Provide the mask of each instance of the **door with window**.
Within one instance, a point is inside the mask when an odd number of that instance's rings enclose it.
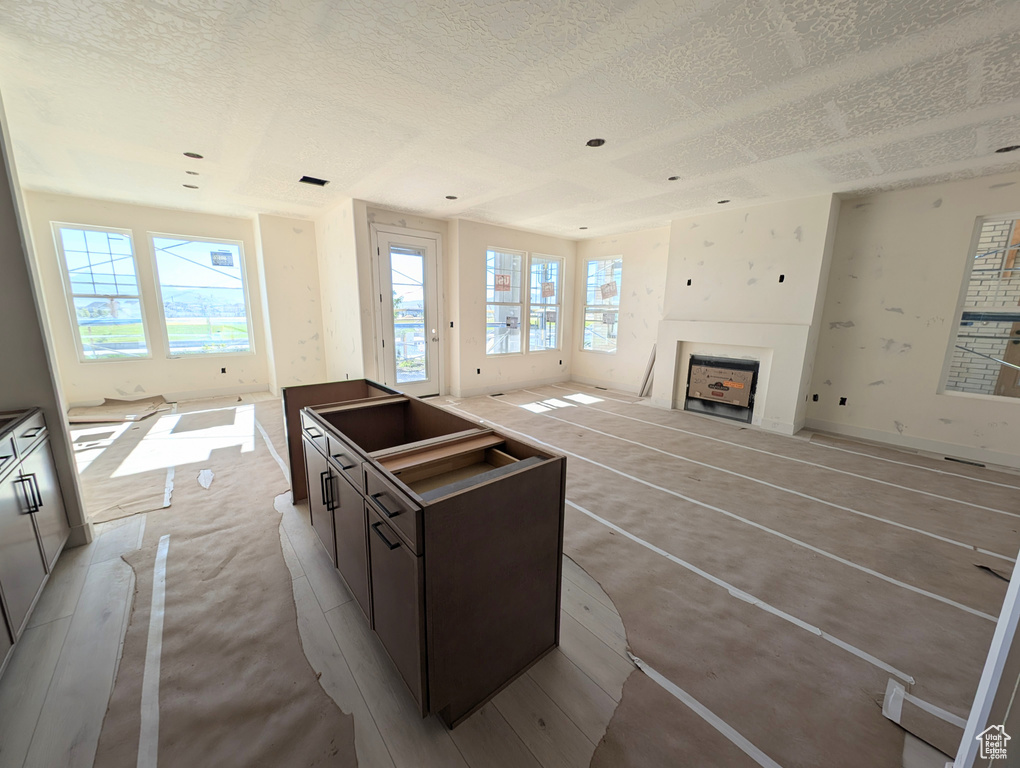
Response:
[[[380,346],[378,350],[383,383],[406,393],[421,396],[437,394],[441,391],[443,363],[438,294],[438,236],[406,230],[374,228],[377,262],[376,268],[379,291],[378,327],[380,331]]]

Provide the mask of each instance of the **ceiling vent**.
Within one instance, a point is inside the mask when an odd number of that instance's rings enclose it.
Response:
[[[300,182],[321,187],[323,187],[330,182],[327,180],[309,176],[301,176]]]

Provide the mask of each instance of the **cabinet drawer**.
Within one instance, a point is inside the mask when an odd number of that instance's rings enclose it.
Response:
[[[361,492],[364,488],[364,484],[362,466],[363,460],[359,452],[343,440],[338,439],[335,435],[329,434],[326,441],[332,465],[342,474]]]
[[[415,554],[421,554],[423,538],[420,534],[421,522],[421,510],[408,496],[387,480],[374,468],[366,462],[364,466],[366,495],[370,507],[399,532]]]
[[[323,428],[306,414],[302,413],[301,417],[302,435],[315,445],[324,455],[327,451],[327,440]]]
[[[395,533],[393,528],[376,510],[370,510],[368,518],[370,529],[369,537],[372,599],[375,631],[417,702],[423,717],[427,709],[427,702],[424,659],[424,627],[422,559],[412,553]]]
[[[14,438],[13,434],[0,438],[0,478],[16,463],[16,455]]]
[[[19,457],[25,456],[33,445],[41,440],[46,434],[46,426],[42,412],[37,412],[17,426],[13,431],[16,450]]]

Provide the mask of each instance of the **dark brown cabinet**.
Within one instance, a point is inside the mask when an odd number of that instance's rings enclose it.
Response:
[[[565,459],[409,396],[381,392],[371,383],[344,382],[335,392],[326,385],[315,385],[322,404],[305,406],[295,422],[288,417],[288,440],[297,440],[304,464],[311,523],[325,544],[331,532],[336,566],[404,680],[423,715],[434,713],[452,728],[558,643]],[[293,399],[308,403],[311,395],[289,387]]]
[[[3,414],[4,428],[0,436],[0,673],[4,667],[11,650],[27,624],[32,609],[67,540],[70,531],[50,449],[43,414],[37,409],[15,414]]]

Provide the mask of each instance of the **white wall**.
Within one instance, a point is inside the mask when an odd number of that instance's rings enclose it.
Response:
[[[50,337],[49,323],[44,310],[38,271],[34,266],[27,227],[28,221],[11,153],[6,118],[0,103],[0,124],[2,128],[2,154],[0,158],[0,303],[0,324],[5,330],[0,336],[0,358],[4,361],[0,375],[0,410],[21,410],[39,406],[44,413],[64,504],[71,530],[70,546],[82,545],[92,540],[92,529],[87,520],[78,485],[70,438],[64,420],[66,408],[51,348],[47,342]]]
[[[280,387],[326,381],[326,368],[323,349],[323,314],[321,306],[315,227],[310,221],[259,214],[256,221],[256,233],[259,250],[259,269],[264,315],[271,319],[267,331],[267,343],[272,391],[277,392]]]
[[[572,350],[571,378],[585,383],[637,393],[652,347],[656,340],[658,324],[663,315],[670,236],[670,227],[663,227],[626,234],[581,241],[577,243],[577,275],[573,303],[575,323],[569,345]],[[582,350],[583,310],[585,295],[585,260],[623,256],[619,317],[616,352],[611,354]]]
[[[97,404],[105,398],[135,398],[162,394],[172,399],[251,391],[266,391],[270,385],[253,226],[250,220],[27,191],[25,196],[34,246],[51,322],[52,342],[65,396],[71,404]],[[249,294],[249,323],[253,352],[248,354],[216,355],[169,359],[162,327],[149,232],[208,238],[220,238],[243,241],[246,286]],[[78,356],[75,339],[76,327],[65,297],[59,258],[51,225],[51,221],[131,230],[151,356],[145,359],[82,362]]]
[[[452,344],[459,347],[458,369],[452,371],[450,390],[453,395],[464,397],[568,379],[573,354],[575,331],[571,306],[576,274],[576,245],[574,241],[481,223],[459,220],[451,223],[456,228],[457,256],[455,260],[458,275],[456,316],[447,319],[455,322]],[[563,257],[564,273],[562,281],[560,349],[526,354],[486,356],[486,251],[492,247]],[[522,322],[522,332],[527,330]]]
[[[953,332],[961,286],[977,219],[982,216],[1013,213],[1020,209],[1020,175],[1015,173],[872,195],[842,202],[833,261],[811,389],[820,399],[809,404],[808,426],[983,461],[1020,467],[1020,400],[968,394],[938,392]],[[848,398],[846,406],[838,406],[840,396]]]
[[[322,313],[324,370],[325,380],[330,381],[361,378],[365,376],[361,318],[361,299],[359,283],[363,276],[359,267],[355,238],[354,201],[347,199],[320,216],[315,222],[320,304]]]
[[[815,348],[817,326],[823,304],[832,249],[837,203],[828,195],[741,209],[725,209],[706,215],[677,220],[671,223],[664,318],[659,327],[653,403],[661,407],[682,407],[690,353],[758,359],[761,363],[752,424],[790,434],[802,428],[806,413],[805,397]]]

